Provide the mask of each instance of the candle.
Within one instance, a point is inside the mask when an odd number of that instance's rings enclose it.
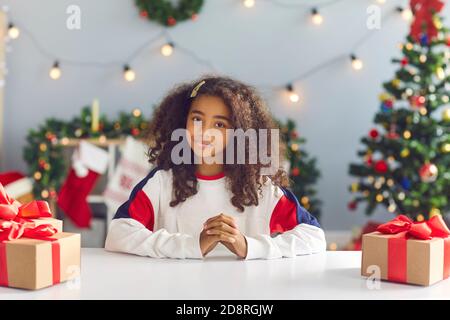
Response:
[[[91,114],[92,122],[92,130],[93,132],[97,132],[99,129],[99,114],[100,110],[99,103],[98,99],[94,99],[92,105],[92,116]]]

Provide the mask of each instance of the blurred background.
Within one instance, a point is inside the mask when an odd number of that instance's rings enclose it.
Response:
[[[228,75],[256,87],[265,99],[272,113],[283,125],[286,140],[290,145],[289,169],[303,205],[318,214],[327,233],[330,249],[345,248],[368,222],[383,222],[401,212],[382,199],[370,217],[365,214],[367,203],[373,202],[372,190],[362,194],[370,201],[354,201],[361,178],[349,173],[350,163],[363,163],[361,138],[376,135],[371,130],[378,127],[379,134],[390,129],[373,122],[384,101],[389,108],[389,95],[401,100],[401,93],[383,89],[383,83],[400,77],[396,72],[403,65],[390,60],[404,58],[403,49],[415,18],[408,1],[398,0],[315,0],[219,0],[194,1],[72,0],[2,0],[1,4],[5,38],[0,47],[0,62],[4,75],[1,79],[3,99],[0,117],[2,123],[1,172],[5,173],[5,183],[23,182],[23,177],[9,174],[20,172],[33,184],[34,198],[52,199],[59,216],[64,217],[64,211],[54,203],[61,186],[67,179],[68,170],[74,162],[70,148],[79,149],[79,139],[85,138],[104,151],[106,171],[102,169],[92,191],[88,182],[83,189],[100,195],[91,199],[94,218],[89,228],[82,229],[84,246],[99,246],[103,244],[105,224],[116,204],[103,206],[105,196],[117,201],[122,195],[114,195],[125,183],[112,162],[125,172],[140,149],[134,143],[145,129],[145,121],[166,92],[177,83],[213,73]],[[441,186],[437,194],[441,202],[416,211],[412,217],[439,207],[441,215],[448,212],[448,168],[437,165]],[[443,69],[444,76],[436,80],[441,96],[448,94],[448,42],[440,51],[446,59],[427,62]],[[436,19],[445,25],[450,9],[448,5],[440,9]],[[417,38],[418,51],[429,47],[433,40],[424,30],[429,39]],[[442,163],[448,163],[448,153],[434,145]],[[439,105],[438,118],[448,105],[444,98]],[[79,228],[69,218],[66,227],[75,229]],[[128,151],[128,162],[119,160]],[[385,181],[383,167],[377,172]],[[109,184],[110,194],[102,193]],[[371,175],[357,170],[362,177]],[[442,134],[448,135],[448,123]],[[134,136],[134,141],[126,140],[126,136]],[[100,128],[91,124],[97,120]],[[415,64],[412,58],[406,64]]]

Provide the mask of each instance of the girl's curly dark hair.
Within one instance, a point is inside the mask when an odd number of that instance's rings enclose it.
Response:
[[[165,170],[172,169],[173,177],[173,194],[170,206],[175,206],[197,193],[197,179],[195,173],[195,164],[174,164],[171,159],[172,148],[179,142],[170,140],[173,131],[180,128],[185,129],[187,118],[193,98],[190,98],[192,91],[200,81],[205,81],[198,92],[196,97],[203,95],[220,97],[230,110],[233,129],[268,129],[268,153],[270,157],[270,129],[279,129],[264,103],[253,87],[227,77],[213,76],[208,76],[191,83],[184,83],[172,89],[155,110],[148,128],[149,155],[149,162]],[[257,164],[224,164],[224,171],[227,181],[227,185],[233,195],[230,201],[240,212],[244,212],[244,206],[258,205],[258,198],[263,184],[270,178],[273,184],[284,187],[288,186],[289,181],[286,172],[280,168],[273,176],[261,175],[261,170],[265,165],[261,164],[258,156]],[[280,164],[286,147],[279,141],[279,148]],[[249,152],[247,143],[245,143],[246,159]],[[258,147],[260,137],[257,135]],[[191,150],[191,160],[194,152]]]

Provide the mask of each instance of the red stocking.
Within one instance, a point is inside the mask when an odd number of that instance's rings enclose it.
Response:
[[[68,176],[59,193],[57,202],[59,206],[64,212],[78,227],[83,228],[90,227],[90,223],[92,215],[91,209],[86,199],[93,188],[99,176],[99,174],[89,169],[88,175],[81,178],[76,175],[74,169],[71,169]]]
[[[85,228],[90,227],[92,215],[92,211],[87,201],[87,197],[94,187],[98,177],[105,172],[108,162],[108,155],[106,151],[85,141],[82,141],[78,150],[73,154],[72,165],[67,178],[59,192],[57,202],[59,206],[69,218],[73,221],[75,225],[81,228]]]

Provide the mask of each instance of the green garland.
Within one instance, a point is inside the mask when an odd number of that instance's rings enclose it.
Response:
[[[290,164],[289,178],[291,183],[290,189],[296,196],[303,207],[308,210],[311,214],[317,218],[320,218],[320,211],[321,201],[317,198],[316,183],[320,176],[320,173],[316,166],[316,159],[310,157],[306,151],[301,147],[307,142],[304,138],[299,136],[296,130],[296,126],[294,121],[289,119],[285,124],[278,121],[281,132],[280,136],[282,141],[286,144],[286,157]]]
[[[190,19],[195,20],[203,4],[204,0],[180,0],[178,5],[174,6],[169,0],[135,0],[136,4],[140,11],[140,16],[165,26],[173,26],[182,21]]]
[[[91,107],[84,107],[81,112],[81,115],[74,118],[70,121],[66,122],[52,118],[47,120],[44,125],[40,126],[37,130],[30,130],[26,138],[27,144],[24,149],[23,155],[29,169],[29,176],[34,179],[33,190],[34,196],[38,199],[43,199],[54,198],[60,187],[67,170],[66,163],[63,156],[64,144],[69,142],[72,139],[116,139],[131,135],[137,138],[142,138],[147,125],[147,121],[142,115],[141,111],[136,109],[131,113],[120,113],[119,118],[114,121],[109,121],[103,114],[100,118],[98,131],[93,132],[91,128],[92,123],[91,118]]]

